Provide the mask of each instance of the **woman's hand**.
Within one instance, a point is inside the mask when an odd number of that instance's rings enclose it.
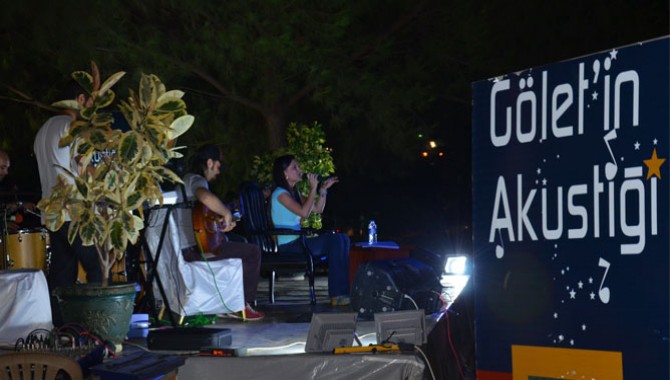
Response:
[[[309,173],[306,175],[310,185],[311,192],[315,192],[318,186],[318,178],[317,174],[311,173]]]
[[[322,182],[321,189],[326,190],[339,181],[338,177],[335,176],[327,178],[325,181]]]

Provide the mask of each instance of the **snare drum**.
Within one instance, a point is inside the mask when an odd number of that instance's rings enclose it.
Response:
[[[4,269],[24,269],[28,268],[46,270],[46,257],[48,234],[47,229],[36,229],[32,230],[21,230],[6,235],[6,245],[4,241],[0,242],[0,252],[6,255],[6,260],[0,260],[0,266]]]

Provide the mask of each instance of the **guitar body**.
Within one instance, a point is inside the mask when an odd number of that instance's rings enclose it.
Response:
[[[192,210],[192,218],[195,236],[203,252],[212,252],[212,248],[215,248],[215,242],[220,241],[220,239],[226,240],[224,230],[225,224],[217,221],[217,214],[208,209],[202,202],[196,202]]]

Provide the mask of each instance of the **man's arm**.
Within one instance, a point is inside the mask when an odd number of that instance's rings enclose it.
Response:
[[[220,216],[219,222],[223,221],[225,225],[223,232],[227,232],[233,229],[236,224],[233,219],[231,211],[229,210],[217,196],[205,188],[201,187],[195,190],[194,194],[197,200],[206,206],[210,210]]]

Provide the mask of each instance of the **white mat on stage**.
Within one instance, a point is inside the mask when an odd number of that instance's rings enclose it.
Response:
[[[244,356],[229,358],[199,357],[189,357],[184,365],[178,369],[178,379],[196,379],[223,378],[240,379],[347,379],[400,379],[418,380],[424,378],[425,364],[419,356],[412,354],[386,353],[370,354],[346,354],[342,355],[324,354],[306,354],[304,350],[310,323],[238,323],[218,323],[216,327],[230,328],[233,338],[232,347],[242,349]],[[376,343],[373,321],[358,321],[355,329],[363,346]]]
[[[322,354],[311,354],[239,357],[227,358],[195,357],[187,359],[185,365],[178,369],[177,379],[207,379],[224,378],[240,380],[281,379],[315,379],[350,380],[354,379],[405,380],[418,380],[423,379],[425,365],[418,356],[411,354],[346,354],[342,355]]]

